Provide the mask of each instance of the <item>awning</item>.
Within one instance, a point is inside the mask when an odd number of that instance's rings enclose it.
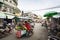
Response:
[[[5,15],[9,18],[7,19],[12,19],[16,16],[15,15],[11,13],[5,12]]]
[[[24,19],[31,19],[33,18],[24,17],[20,17],[20,16],[17,18]]]
[[[2,12],[0,10],[0,18],[6,18],[6,15]]]
[[[12,19],[16,16],[15,15],[11,13],[5,12],[0,11],[0,18],[6,18],[7,15],[8,19]]]
[[[9,15],[5,15],[9,18],[7,19],[12,19],[16,16]]]

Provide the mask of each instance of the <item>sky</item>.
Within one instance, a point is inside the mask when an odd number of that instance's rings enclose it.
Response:
[[[42,9],[53,7],[58,6],[60,5],[60,0],[18,0],[18,7],[19,9],[24,11],[27,12],[32,12],[38,15],[39,15],[43,16],[46,12],[51,11],[58,11],[59,13],[60,9],[60,8],[51,9],[47,10],[39,10]],[[38,10],[40,11],[35,11]]]

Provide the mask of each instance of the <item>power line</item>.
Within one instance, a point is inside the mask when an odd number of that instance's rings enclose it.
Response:
[[[36,10],[30,10],[31,11],[37,11],[48,10],[53,9],[60,8],[60,5],[57,6],[48,8]],[[26,10],[25,12],[27,12]],[[29,10],[28,10],[28,11],[29,11]]]

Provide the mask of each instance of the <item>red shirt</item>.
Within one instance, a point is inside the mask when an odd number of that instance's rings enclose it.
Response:
[[[25,28],[26,26],[27,30],[30,30],[30,24],[29,23],[25,23]]]

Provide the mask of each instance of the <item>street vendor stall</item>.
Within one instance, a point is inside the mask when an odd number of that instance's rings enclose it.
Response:
[[[60,32],[58,32],[59,26],[60,28],[59,22],[60,14],[59,13],[54,11],[55,12],[51,11],[53,12],[49,12],[44,15],[44,17],[48,17],[49,19],[48,19],[50,22],[50,31],[49,36],[54,35],[52,36],[56,36],[55,38],[58,38],[56,37],[60,38],[57,36],[59,33],[60,36]],[[49,20],[50,18],[52,20]]]
[[[56,24],[57,22],[57,31],[58,29],[57,36],[59,36],[60,38],[60,13],[58,13],[58,14],[53,16],[53,18],[57,19],[56,22],[57,20]]]

